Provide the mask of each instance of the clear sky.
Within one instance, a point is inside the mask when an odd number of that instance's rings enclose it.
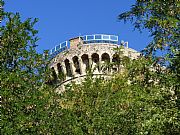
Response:
[[[5,11],[20,12],[23,20],[30,17],[35,18],[39,18],[39,22],[35,26],[36,29],[39,30],[38,36],[40,39],[38,42],[38,47],[37,49],[39,53],[46,49],[50,49],[62,42],[74,37],[81,35],[94,34],[111,34],[118,35],[120,40],[129,41],[129,47],[133,48],[139,51],[143,49],[148,44],[150,40],[149,35],[147,31],[143,31],[143,33],[139,33],[138,30],[134,31],[132,24],[128,23],[129,24],[124,24],[124,22],[119,22],[116,17],[121,13],[130,9],[131,5],[135,3],[135,0],[5,0]]]

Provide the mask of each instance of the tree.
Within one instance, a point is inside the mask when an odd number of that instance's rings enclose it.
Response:
[[[137,0],[135,4],[135,5],[132,6],[131,10],[123,13],[119,15],[119,19],[121,20],[128,21],[128,20],[132,22],[135,28],[141,30],[145,28],[149,30],[151,33],[152,38],[153,36],[153,40],[147,47],[145,52],[149,54],[154,53],[159,49],[162,50],[166,50],[169,55],[175,55],[179,49],[180,46],[179,41],[179,34],[180,36],[179,29],[179,20],[180,22],[179,13],[180,15],[179,7],[180,5],[179,0],[173,0],[159,1],[161,0],[153,1]]]
[[[147,57],[153,57],[155,61],[155,63],[161,64],[161,66],[164,66],[169,69],[174,79],[174,87],[175,93],[176,93],[179,100],[180,96],[180,84],[178,80],[180,80],[180,60],[179,62],[180,54],[180,36],[179,38],[180,33],[179,29],[180,25],[180,15],[179,17],[180,12],[179,7],[180,5],[179,0],[171,0],[161,1],[159,0],[155,1],[151,1],[137,0],[135,4],[135,5],[132,6],[131,10],[123,13],[119,15],[119,20],[130,21],[132,22],[135,28],[141,30],[145,28],[149,30],[153,39],[151,43],[143,50],[143,52],[146,56]],[[159,53],[162,52],[164,53]]]
[[[0,1],[0,24],[2,20],[3,8],[4,2],[2,1]]]
[[[180,36],[179,38],[180,33],[179,29],[180,25],[180,15],[179,17],[180,12],[179,7],[180,5],[179,0],[171,0],[159,1],[161,0],[153,1],[137,0],[135,4],[132,6],[131,10],[123,13],[118,16],[119,20],[130,21],[133,23],[135,29],[137,29],[141,30],[145,28],[149,30],[153,39],[152,41],[143,51],[146,56],[152,56],[156,58],[159,54],[157,61],[159,61],[166,66],[168,61],[168,66],[171,67],[173,72],[175,71],[178,78],[179,79],[180,70],[179,58],[180,52],[179,54],[180,46]],[[162,54],[158,52],[163,52],[163,54]]]
[[[49,77],[48,60],[45,55],[39,54],[36,51],[36,41],[39,39],[36,37],[37,31],[32,28],[37,21],[37,19],[28,19],[24,21],[21,21],[19,13],[15,13],[5,12],[3,10],[1,11],[2,25],[0,28],[1,39],[0,46],[0,79],[1,111],[1,134],[47,134],[51,132],[51,128],[49,127],[51,121],[50,117],[53,109],[56,104],[54,101],[56,94],[51,86],[45,84]],[[3,1],[0,2],[3,4]]]
[[[146,58],[142,57],[137,60],[127,60],[122,58],[123,63],[127,63],[122,66],[124,67],[123,72],[117,74],[113,76],[112,80],[105,80],[102,78],[95,78],[94,80],[92,76],[88,76],[82,84],[75,84],[67,85],[66,90],[67,91],[60,96],[59,104],[63,111],[62,115],[61,115],[67,128],[69,129],[67,134],[130,134],[135,135],[144,134],[155,135],[169,134],[178,135],[180,130],[179,115],[179,110],[175,95],[170,89],[173,89],[169,82],[173,80],[172,76],[167,74],[166,71],[153,70],[151,70],[152,65],[153,61],[152,59],[147,60]]]
[[[179,42],[174,33],[176,28],[172,26],[172,37],[165,37],[171,39],[168,47],[163,49],[171,48],[167,54],[173,54],[172,57],[168,57],[172,63],[165,68],[159,67],[154,58],[141,56],[136,61],[122,56],[121,48],[117,49],[117,59],[119,63],[114,62],[116,66],[123,65],[123,71],[113,75],[111,80],[107,80],[102,78],[93,78],[91,72],[82,84],[77,84],[73,83],[66,86],[66,91],[58,95],[54,92],[54,85],[47,85],[49,81],[49,74],[48,63],[46,59],[46,55],[38,54],[35,49],[37,40],[36,36],[37,31],[32,28],[37,20],[28,19],[22,22],[19,14],[0,12],[5,25],[0,28],[1,32],[0,53],[0,93],[2,97],[1,116],[1,134],[89,134],[146,134],[155,135],[169,134],[178,135],[180,131],[179,113],[180,115],[178,78],[179,68],[178,70],[179,63],[178,47],[171,42],[175,36],[175,42]],[[147,5],[158,10],[154,5],[162,1],[152,1],[152,3],[145,1],[137,1],[143,9]],[[155,44],[147,47],[148,50],[146,54],[152,54],[157,49]],[[160,35],[161,27],[154,23],[152,27],[152,31],[156,28]],[[133,14],[128,13],[121,16],[127,18]],[[140,8],[136,8],[132,11],[138,14]],[[141,14],[138,17],[139,20],[143,20]],[[155,15],[160,12],[153,12]],[[110,67],[114,64],[109,63]]]

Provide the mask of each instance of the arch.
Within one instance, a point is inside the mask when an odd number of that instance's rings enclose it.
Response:
[[[62,65],[59,63],[57,65],[58,74],[64,73],[63,72]]]
[[[77,74],[81,74],[79,61],[77,56],[74,56],[72,59],[74,64],[75,70],[75,71]]]
[[[52,83],[56,83],[57,81],[57,75],[55,71],[54,67],[51,68],[52,74]]]
[[[97,73],[99,72],[99,55],[96,53],[94,53],[91,55],[92,59],[92,68],[96,74]]]
[[[101,61],[108,62],[110,62],[110,57],[108,53],[103,53],[101,56]]]
[[[89,68],[89,59],[87,54],[83,54],[81,57],[83,64],[83,68],[87,71]]]
[[[68,77],[72,77],[72,73],[71,69],[70,62],[67,58],[64,62],[65,63],[66,71]]]
[[[112,68],[113,72],[115,72],[119,70],[118,68],[119,68],[120,59],[118,54],[115,53],[112,58],[112,62],[114,62],[114,64]]]
[[[65,79],[65,75],[63,71],[62,65],[59,63],[57,64],[58,76],[59,80],[61,81]]]
[[[108,53],[103,53],[101,56],[101,70],[104,74],[105,73],[110,70],[110,64],[109,66],[110,61],[110,57]]]
[[[92,62],[97,63],[99,63],[99,55],[97,53],[93,53],[91,56],[92,58]]]

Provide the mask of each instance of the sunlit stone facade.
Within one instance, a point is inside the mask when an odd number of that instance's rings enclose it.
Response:
[[[64,84],[66,84],[72,81],[79,82],[81,82],[86,75],[88,70],[91,69],[94,76],[108,76],[117,71],[117,67],[111,67],[111,69],[103,66],[105,62],[114,62],[116,61],[116,57],[114,48],[120,47],[120,43],[118,42],[118,37],[113,35],[95,34],[97,35],[89,35],[82,37],[77,37],[69,40],[69,45],[67,44],[68,42],[63,42],[63,47],[65,47],[65,49],[60,48],[62,47],[53,48],[54,52],[51,52],[52,57],[50,62],[50,66],[53,71],[53,75],[54,75],[56,80],[55,80],[59,85],[58,91],[59,89],[59,91],[63,90]],[[128,49],[127,42],[121,43],[124,45],[123,50],[123,55],[129,57],[133,59],[136,59],[139,55],[141,53],[139,53],[133,49],[129,48]],[[62,77],[63,74],[63,79]]]

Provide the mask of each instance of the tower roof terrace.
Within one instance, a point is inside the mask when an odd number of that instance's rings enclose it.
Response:
[[[113,44],[118,45],[118,36],[114,35],[100,34],[95,34],[91,35],[88,35],[80,36],[73,38],[68,41],[65,41],[61,43],[58,45],[57,45],[49,51],[50,58],[53,58],[58,54],[62,52],[71,48],[72,47],[71,42],[72,40],[77,39],[78,39],[78,41],[80,45],[99,44]]]

